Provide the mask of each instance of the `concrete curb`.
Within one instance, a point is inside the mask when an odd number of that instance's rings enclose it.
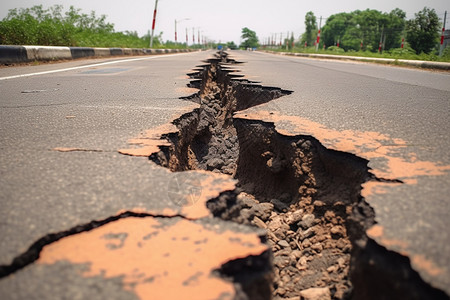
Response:
[[[285,52],[265,51],[261,51],[263,52],[273,54],[292,56],[307,57],[311,58],[326,59],[344,60],[361,61],[370,62],[393,63],[399,63],[403,65],[413,66],[415,67],[433,69],[446,70],[450,70],[450,63],[442,62],[425,61],[415,60],[392,59],[386,58],[359,57],[355,56],[332,55],[322,54],[296,53]]]
[[[138,55],[152,55],[170,53],[190,52],[195,50],[185,49],[155,49],[133,48],[102,48],[80,47],[69,47],[47,46],[12,46],[0,45],[0,64],[4,64],[21,63],[35,61],[53,61],[67,59],[73,59],[89,57],[103,57],[125,55],[135,56]]]

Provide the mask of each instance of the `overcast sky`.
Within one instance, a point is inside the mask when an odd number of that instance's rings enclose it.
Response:
[[[441,19],[443,19],[444,10],[450,11],[450,0],[380,0],[376,1],[358,0],[346,0],[342,1],[332,0],[190,0],[159,0],[155,32],[163,32],[163,40],[174,40],[175,19],[180,20],[186,18],[191,19],[183,21],[178,24],[178,41],[185,42],[185,29],[189,27],[189,40],[192,41],[192,27],[199,28],[203,35],[220,42],[233,41],[239,44],[242,27],[248,27],[256,32],[261,41],[275,33],[285,35],[289,32],[294,32],[297,38],[304,30],[304,17],[307,11],[313,11],[317,17],[323,16],[325,18],[333,14],[341,12],[350,12],[358,9],[363,10],[368,8],[388,12],[397,7],[405,11],[408,19],[413,18],[415,13],[427,6],[435,9]],[[107,15],[107,21],[114,24],[116,31],[136,31],[142,36],[150,29],[155,0],[46,0],[0,0],[0,19],[3,19],[10,8],[30,7],[41,4],[47,7],[57,4],[61,4],[67,9],[72,5],[88,13],[93,10],[98,15]],[[449,15],[446,27],[450,27]],[[198,28],[195,33],[197,39]]]

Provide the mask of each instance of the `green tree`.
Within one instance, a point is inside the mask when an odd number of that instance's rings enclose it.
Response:
[[[242,29],[242,33],[241,37],[244,41],[241,43],[240,47],[243,48],[255,48],[259,45],[258,44],[259,41],[255,32],[246,27]]]
[[[386,50],[400,46],[402,33],[405,25],[405,12],[399,9],[395,9],[388,14],[375,10],[368,9],[363,11],[356,10],[350,13],[341,13],[330,16],[323,28],[323,41],[328,46],[336,44],[338,39],[340,42],[340,47],[346,50],[361,50],[361,42],[363,45],[363,50],[368,50],[377,51],[381,35],[386,38],[385,48]]]
[[[235,45],[234,41],[230,41],[232,42],[228,42],[226,46],[232,50],[236,50],[238,48],[236,44]]]
[[[63,6],[57,4],[45,10],[41,4],[30,8],[14,9],[9,11],[7,17],[0,21],[0,44],[9,45],[39,45],[95,47],[126,47],[143,48],[148,47],[150,36],[139,37],[136,31],[115,32],[113,24],[107,22],[105,15],[97,16],[94,11],[89,14],[82,14],[80,9],[77,9],[72,6],[63,14]],[[160,34],[154,42],[154,45],[163,47]]]
[[[338,40],[342,40],[346,31],[350,24],[351,14],[345,13],[340,13],[331,16],[328,18],[326,23],[323,27],[322,34],[322,39],[326,46],[332,46],[336,44]],[[341,44],[342,47],[342,41]]]
[[[309,47],[313,45],[317,35],[318,30],[317,25],[316,17],[312,11],[310,11],[306,13],[305,18],[305,32],[302,36],[301,40],[302,44],[305,44],[305,41]]]
[[[439,19],[434,9],[430,9],[426,7],[423,10],[415,14],[415,18],[411,20],[407,21],[407,38],[408,42],[413,49],[419,54],[423,52],[427,54],[431,52],[436,45],[439,37]]]

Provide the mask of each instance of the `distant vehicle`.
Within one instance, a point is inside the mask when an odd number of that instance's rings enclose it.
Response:
[[[223,46],[222,45],[218,45],[217,49],[220,50],[224,49],[223,48]]]

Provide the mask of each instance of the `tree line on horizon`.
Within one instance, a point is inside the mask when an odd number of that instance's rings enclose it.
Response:
[[[363,11],[359,10],[348,13],[345,12],[332,15],[327,18],[326,22],[322,28],[321,34],[320,47],[338,46],[346,51],[369,51],[374,52],[379,51],[380,43],[384,50],[389,50],[395,48],[401,48],[402,41],[404,41],[404,48],[413,49],[416,54],[432,52],[436,47],[439,41],[441,25],[436,10],[425,7],[424,9],[415,14],[415,18],[406,21],[406,13],[402,10],[397,8],[388,13],[383,13],[376,10],[368,9]],[[313,46],[318,32],[317,19],[313,12],[308,12],[305,16],[305,32],[300,39],[301,43],[309,46]]]
[[[93,10],[90,14],[81,13],[81,9],[70,6],[69,11],[63,12],[63,5],[55,5],[47,9],[40,5],[29,8],[13,9],[9,10],[7,17],[0,21],[0,44],[7,45],[80,46],[101,47],[121,47],[148,48],[150,38],[149,34],[139,37],[136,31],[115,32],[113,24],[107,22],[105,15],[97,16]],[[402,10],[397,8],[388,13],[368,9],[363,11],[359,10],[348,13],[339,13],[329,16],[322,27],[321,38],[319,47],[333,48],[342,51],[360,51],[377,52],[381,43],[384,50],[399,49],[405,40],[403,52],[419,53],[429,53],[436,49],[439,39],[441,25],[435,10],[425,7],[410,20],[406,20],[406,13]],[[318,29],[317,18],[312,11],[305,14],[305,31],[301,36],[296,47],[313,47],[317,37]],[[259,47],[259,41],[255,32],[246,27],[242,31],[242,49]],[[163,45],[161,33],[153,39],[155,47],[185,47],[187,46],[168,41]],[[294,35],[284,41],[291,47],[294,41]],[[239,47],[231,42],[223,45],[233,49]]]

